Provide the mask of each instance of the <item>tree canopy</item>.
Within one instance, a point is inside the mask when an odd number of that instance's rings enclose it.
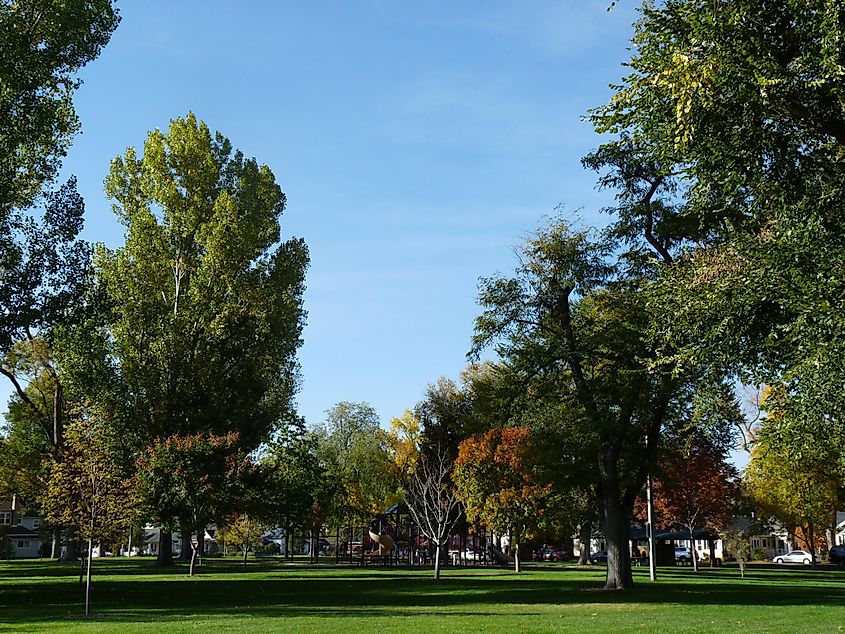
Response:
[[[842,37],[845,9],[840,3],[818,0],[765,3],[751,1],[702,3],[682,0],[645,3],[634,36],[629,75],[624,78],[607,105],[590,113],[597,131],[615,136],[588,159],[588,165],[602,171],[601,184],[616,188],[619,194],[616,228],[620,235],[651,234],[655,249],[671,252],[672,267],[666,267],[652,300],[665,317],[657,328],[658,339],[671,345],[664,351],[680,362],[704,360],[726,373],[757,384],[784,383],[791,395],[789,406],[802,426],[813,424],[819,437],[845,438],[841,360],[843,236],[845,232],[840,211],[843,195],[842,145],[845,140],[845,110],[842,99]],[[800,445],[802,436],[794,427],[785,431]],[[842,452],[835,452],[830,464],[842,464]],[[647,202],[639,193],[651,191]]]
[[[233,150],[230,142],[218,132],[215,136],[193,114],[172,121],[167,132],[156,130],[149,134],[141,157],[131,148],[113,161],[105,191],[115,200],[114,210],[126,229],[125,244],[114,251],[100,246],[95,257],[97,279],[107,303],[109,354],[117,360],[118,382],[128,426],[144,439],[202,432],[221,434],[237,431],[241,445],[251,449],[267,439],[274,427],[291,416],[291,402],[299,376],[295,357],[304,320],[302,296],[309,253],[302,239],[281,240],[280,218],[286,199],[269,168]]]
[[[25,209],[31,206],[46,184],[55,177],[73,136],[79,131],[80,125],[73,107],[73,94],[82,82],[76,75],[80,69],[97,57],[121,19],[112,0],[29,0],[25,2],[3,0],[0,4],[0,118],[3,124],[0,128],[0,231],[13,209]]]

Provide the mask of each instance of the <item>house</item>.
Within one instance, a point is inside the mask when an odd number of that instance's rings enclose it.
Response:
[[[144,533],[143,537],[144,543],[144,554],[158,556],[162,530],[158,527],[149,525],[144,527]],[[178,555],[181,542],[178,532],[171,533],[172,552]]]
[[[32,558],[41,556],[42,540],[38,530],[41,525],[42,521],[38,514],[30,510],[23,510],[17,496],[13,495],[11,500],[0,503],[0,555],[9,558]]]
[[[835,518],[834,541],[834,545],[845,545],[845,511],[837,511]]]

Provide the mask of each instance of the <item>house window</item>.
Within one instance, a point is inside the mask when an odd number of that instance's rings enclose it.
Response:
[[[37,528],[39,527],[41,523],[41,519],[36,518],[36,519],[33,520],[33,528]]]
[[[0,525],[11,525],[12,519],[12,513],[8,511],[2,511],[0,514]]]
[[[31,542],[28,540],[18,540],[17,543],[17,548],[20,549],[26,549],[30,548]]]

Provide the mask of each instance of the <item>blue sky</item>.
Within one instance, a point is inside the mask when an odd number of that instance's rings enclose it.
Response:
[[[443,375],[456,378],[465,365],[475,315],[478,277],[514,268],[513,247],[561,203],[588,222],[605,222],[596,212],[609,198],[594,190],[594,175],[581,169],[580,158],[600,141],[583,119],[588,108],[603,104],[610,95],[608,85],[622,76],[637,2],[625,1],[608,13],[609,0],[489,2],[258,2],[145,0],[119,3],[123,19],[103,55],[84,70],[75,103],[84,128],[65,161],[65,174],[76,174],[87,205],[85,238],[118,247],[123,237],[101,188],[111,160],[130,146],[141,147],[147,132],[191,110],[249,155],[270,166],[288,197],[283,233],[305,238],[313,261],[307,277],[306,307],[309,315],[300,356],[303,382],[298,407],[309,423],[321,422],[325,410],[340,400],[368,401],[386,423],[422,398],[426,385]]]

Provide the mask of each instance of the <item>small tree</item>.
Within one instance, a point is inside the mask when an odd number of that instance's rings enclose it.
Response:
[[[84,416],[67,426],[63,461],[52,463],[46,494],[43,499],[46,515],[49,521],[59,525],[78,526],[78,537],[88,543],[87,565],[85,591],[85,614],[89,616],[93,544],[102,541],[117,541],[129,527],[138,506],[132,481],[126,477],[116,450],[116,439],[101,416],[94,412],[86,412]]]
[[[733,517],[734,503],[739,493],[737,482],[739,477],[735,467],[726,461],[723,451],[718,447],[704,440],[700,440],[688,448],[676,447],[662,452],[659,461],[659,476],[654,480],[653,489],[654,508],[660,524],[684,529],[690,535],[691,553],[694,570],[699,570],[694,545],[694,528],[707,526],[723,528],[729,524]],[[646,518],[645,504],[641,499],[634,510],[642,519]]]
[[[224,521],[221,531],[227,544],[230,544],[242,552],[244,568],[247,566],[247,560],[249,551],[256,548],[262,544],[262,537],[265,531],[269,528],[269,524],[252,515],[245,513],[239,513],[228,516]]]
[[[146,454],[138,463],[141,489],[150,507],[153,518],[159,525],[172,530],[177,523],[197,532],[197,544],[193,544],[189,575],[193,576],[203,529],[211,520],[220,519],[232,511],[240,486],[240,478],[251,466],[240,447],[238,433],[232,433],[222,436],[202,433],[188,436],[175,435],[163,440],[159,440],[149,447]]]
[[[411,515],[420,530],[436,546],[434,576],[435,581],[440,579],[441,558],[443,547],[448,541],[451,532],[460,516],[460,503],[451,482],[451,476],[455,463],[450,459],[446,450],[438,447],[436,451],[418,456],[414,469],[406,480],[404,496]]]
[[[546,525],[554,507],[563,505],[554,494],[553,485],[538,478],[534,467],[538,461],[532,446],[531,429],[524,427],[503,428],[499,427],[479,436],[472,436],[460,444],[454,476],[460,498],[465,507],[468,519],[473,522],[477,521],[500,534],[509,534],[514,546],[515,571],[520,572],[519,551],[520,543]]]
[[[751,557],[751,548],[750,544],[749,531],[744,529],[731,529],[722,532],[722,538],[724,547],[727,552],[734,556],[740,569],[741,577],[744,577],[745,566]]]

